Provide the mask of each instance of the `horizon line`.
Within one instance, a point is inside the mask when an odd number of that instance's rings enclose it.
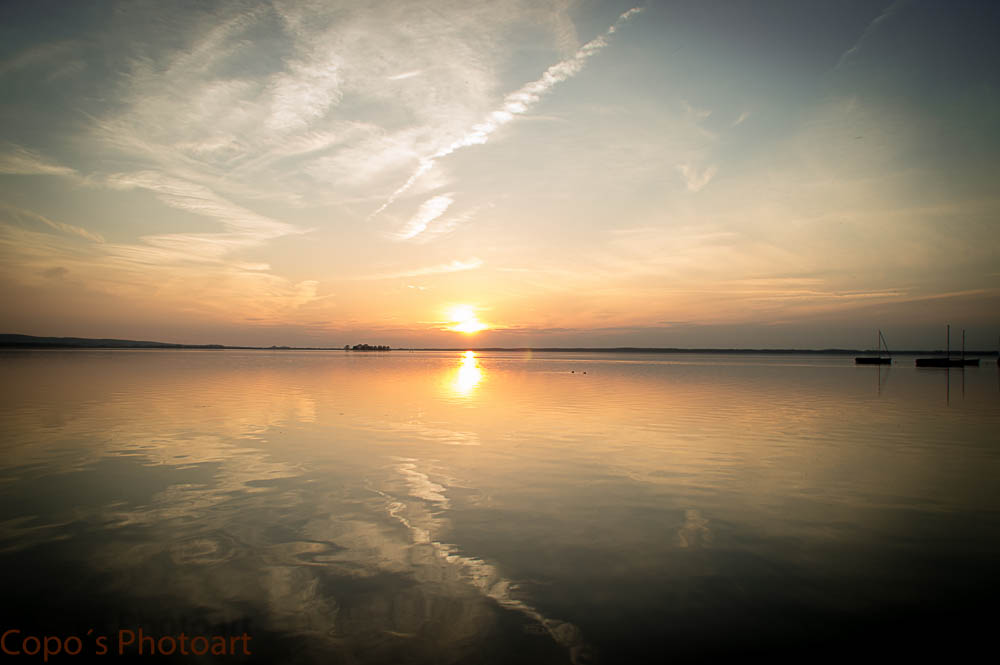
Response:
[[[355,351],[344,346],[299,346],[277,345],[266,346],[207,344],[192,344],[111,338],[63,337],[37,336],[2,332],[0,336],[0,348],[13,349],[19,348],[32,349],[141,349],[146,350],[169,349],[331,351]],[[602,347],[476,347],[470,346],[448,347],[389,347],[387,351],[500,352],[587,352],[656,353],[716,353],[833,354],[837,355],[860,354],[879,354],[876,349],[856,349],[836,347],[820,348],[754,348],[732,347],[648,347],[626,346]],[[926,354],[930,355],[961,354],[961,349],[937,350],[912,349],[895,351],[887,355],[909,355]],[[1000,350],[965,350],[966,355],[1000,355]],[[366,352],[386,352],[373,349],[357,349]]]

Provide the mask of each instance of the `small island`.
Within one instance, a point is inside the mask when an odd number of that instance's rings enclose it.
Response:
[[[345,351],[387,351],[391,350],[391,346],[386,345],[357,344],[353,346],[347,345],[343,346]]]

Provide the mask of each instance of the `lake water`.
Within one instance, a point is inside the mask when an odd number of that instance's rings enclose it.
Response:
[[[82,654],[99,653],[101,635],[111,657],[138,656],[138,630],[161,641],[145,641],[144,654],[174,645],[177,662],[386,663],[610,663],[715,661],[758,652],[778,660],[936,653],[949,658],[993,642],[1000,577],[1000,375],[993,359],[966,370],[916,369],[908,358],[891,367],[856,367],[848,356],[687,355],[522,353],[71,350],[0,353],[0,566],[3,588],[2,617],[7,649],[23,650],[19,662],[42,662],[29,637],[79,637]],[[226,655],[180,655],[179,634],[224,641]],[[48,662],[79,662],[62,653]]]

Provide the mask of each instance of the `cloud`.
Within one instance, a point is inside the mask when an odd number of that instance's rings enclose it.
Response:
[[[109,253],[128,262],[162,266],[218,263],[237,274],[262,274],[268,270],[267,264],[248,264],[243,261],[232,261],[229,257],[236,252],[261,246],[266,242],[280,237],[308,232],[308,230],[261,215],[231,202],[199,184],[179,179],[154,171],[115,174],[107,177],[105,183],[113,189],[144,189],[154,192],[161,202],[174,208],[221,221],[224,230],[220,232],[188,233],[163,233],[143,236],[139,245],[116,244],[107,246]]]
[[[323,116],[332,105],[339,101],[342,94],[339,84],[338,68],[333,54],[322,54],[311,61],[293,63],[287,72],[275,77],[270,88],[272,99],[270,115],[267,120],[268,126],[281,132],[289,132],[305,128],[314,120]]]
[[[21,222],[30,221],[40,223],[48,227],[66,234],[83,238],[92,242],[103,243],[104,239],[100,234],[90,231],[81,227],[50,219],[40,214],[0,203],[0,209],[9,217],[11,217]]]
[[[177,12],[172,16],[176,49],[157,48],[158,40],[147,40],[119,49],[128,55],[113,101],[104,114],[97,114],[90,136],[92,154],[138,161],[142,167],[200,183],[225,196],[283,201],[295,206],[352,203],[384,198],[384,192],[405,178],[420,155],[434,154],[460,136],[494,103],[499,72],[505,71],[509,37],[522,25],[542,26],[562,49],[575,40],[567,2],[470,0],[444,9],[435,3],[369,2],[365,3],[273,2],[216,5],[196,12]]]
[[[446,217],[442,216],[429,225],[427,229],[415,240],[418,242],[425,242],[437,237],[448,234],[456,229],[472,220],[482,207],[477,206],[461,214]]]
[[[295,285],[295,295],[293,299],[294,306],[299,306],[318,299],[318,292],[319,282],[315,280],[305,280]]]
[[[386,273],[381,273],[365,276],[356,277],[355,280],[378,280],[413,277],[457,272],[477,269],[483,266],[484,262],[480,259],[474,257],[465,261],[458,260],[454,260],[448,263],[405,271]]]
[[[54,62],[64,62],[79,49],[79,43],[68,40],[56,42],[40,44],[27,49],[10,58],[0,62],[0,77],[16,71]]]
[[[53,175],[73,177],[78,176],[77,171],[71,168],[59,165],[51,162],[35,152],[16,145],[10,145],[0,156],[0,173],[14,175]]]
[[[857,42],[843,53],[839,59],[834,69],[839,69],[851,58],[858,52],[863,44],[869,36],[875,32],[880,24],[899,11],[909,0],[896,0],[876,17],[866,28]]]
[[[406,240],[418,243],[426,243],[433,239],[447,234],[472,220],[484,206],[475,206],[458,215],[444,216],[454,202],[454,195],[450,193],[435,196],[425,201],[399,232],[386,234],[390,238],[396,240]]]
[[[740,125],[752,115],[749,111],[743,111],[736,120],[732,123],[731,127],[735,127]]]
[[[692,105],[686,100],[682,100],[681,105],[684,115],[689,118],[697,122],[699,122],[708,118],[712,115],[712,109],[707,109],[697,108]]]
[[[716,166],[712,165],[703,169],[699,169],[692,165],[686,164],[682,164],[677,167],[681,174],[685,182],[687,189],[692,192],[697,192],[704,188],[715,176],[718,170]]]
[[[42,275],[48,278],[53,279],[64,279],[69,272],[65,267],[60,266],[56,266],[51,268],[43,270]]]
[[[411,239],[425,231],[430,223],[446,212],[453,202],[452,194],[442,194],[429,199],[422,204],[416,213],[407,223],[395,237],[402,240]]]
[[[167,205],[185,211],[221,220],[230,231],[241,234],[244,238],[259,241],[306,232],[298,227],[274,220],[237,205],[219,196],[205,186],[153,171],[144,171],[130,174],[116,174],[108,177],[106,181],[110,187],[121,189],[143,188],[155,192],[158,198]]]
[[[509,123],[517,116],[527,113],[550,89],[580,72],[589,58],[596,54],[608,44],[607,38],[616,32],[616,28],[643,10],[634,8],[622,13],[616,22],[600,35],[578,49],[573,56],[549,67],[540,78],[525,85],[506,96],[500,107],[494,110],[457,140],[428,156],[421,158],[417,168],[403,185],[393,192],[385,202],[371,214],[369,218],[377,216],[413,186],[416,181],[433,167],[437,161],[463,148],[486,143],[491,135],[499,128]]]
[[[387,80],[394,81],[402,80],[410,78],[421,75],[423,73],[422,70],[412,70],[414,71],[405,72],[400,74],[389,76],[388,75]]]

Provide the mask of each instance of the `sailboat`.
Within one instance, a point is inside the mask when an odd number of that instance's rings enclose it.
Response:
[[[861,365],[879,365],[892,363],[891,355],[888,349],[885,339],[880,330],[878,330],[876,350],[879,356],[863,356],[855,357],[855,363]],[[886,357],[882,356],[882,350],[883,346],[885,349]]]
[[[950,325],[948,325],[946,335],[946,357],[917,358],[915,362],[916,366],[921,367],[952,367],[979,366],[980,358],[965,358],[965,330],[963,329],[962,353],[960,358],[952,358],[950,352]]]

